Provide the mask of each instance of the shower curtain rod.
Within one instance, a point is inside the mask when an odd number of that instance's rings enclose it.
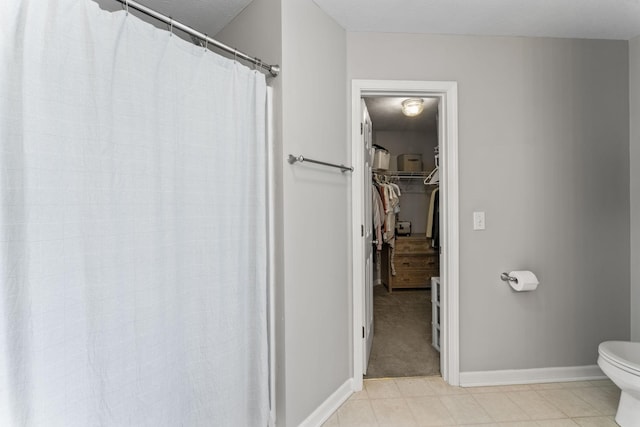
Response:
[[[268,71],[274,77],[278,76],[280,69],[280,65],[273,65],[265,64],[261,59],[250,56],[212,38],[207,35],[196,30],[171,18],[145,6],[133,0],[114,0],[123,4],[126,11],[130,7],[167,24],[201,40],[208,44],[213,45],[226,52],[233,54],[234,57],[242,59],[251,63],[262,69]]]

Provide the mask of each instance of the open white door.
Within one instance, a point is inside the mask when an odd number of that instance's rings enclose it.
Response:
[[[362,115],[361,130],[361,136],[363,155],[363,164],[362,166],[364,183],[364,198],[363,203],[364,209],[362,221],[362,229],[365,260],[364,266],[365,270],[363,275],[364,279],[363,296],[364,306],[363,315],[363,343],[364,347],[363,374],[367,373],[368,364],[374,335],[373,314],[373,237],[372,202],[372,164],[373,158],[372,135],[372,123],[367,109],[364,100],[361,100]]]

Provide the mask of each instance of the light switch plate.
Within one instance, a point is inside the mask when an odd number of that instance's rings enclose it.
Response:
[[[485,212],[474,212],[473,215],[473,229],[476,230],[485,230]]]

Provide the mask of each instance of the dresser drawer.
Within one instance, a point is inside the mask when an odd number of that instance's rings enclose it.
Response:
[[[439,265],[439,257],[436,255],[406,255],[402,254],[400,255],[396,255],[394,259],[394,265],[397,270],[412,269],[438,269]]]
[[[430,240],[427,240],[426,237],[417,237],[412,236],[408,237],[396,237],[395,248],[396,253],[426,253],[434,251],[430,245]]]
[[[429,288],[431,277],[435,277],[439,276],[439,255],[437,251],[429,245],[432,242],[422,235],[415,235],[413,236],[404,236],[396,238],[396,243],[392,264],[391,250],[390,246],[385,244],[382,252],[381,263],[382,261],[381,270],[382,281],[390,293],[396,288]],[[391,274],[395,270],[396,275]]]
[[[420,285],[426,287],[430,286],[430,278],[435,275],[437,275],[437,272],[433,270],[420,269],[416,270],[402,270],[398,269],[396,276],[393,276],[393,286],[396,287],[411,286]]]

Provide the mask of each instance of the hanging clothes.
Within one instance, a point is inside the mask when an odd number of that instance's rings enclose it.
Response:
[[[374,202],[373,212],[374,220],[374,227],[376,227],[376,233],[380,230],[380,235],[377,234],[378,238],[378,245],[377,249],[381,251],[383,242],[388,244],[390,248],[390,266],[391,274],[395,276],[396,272],[394,263],[395,247],[395,234],[396,216],[400,209],[400,201],[401,191],[398,185],[394,183],[387,182],[385,178],[374,176],[374,188],[373,192],[378,194],[372,195]],[[382,223],[378,229],[376,225],[376,216],[379,212],[382,217]],[[381,209],[378,213],[375,209]],[[380,197],[377,200],[376,195]]]
[[[426,238],[433,238],[433,231],[434,217],[436,213],[435,210],[435,201],[438,196],[439,188],[435,188],[432,192],[430,196],[429,208],[428,209],[427,215]]]
[[[433,221],[432,232],[432,247],[438,249],[440,246],[440,229],[439,222],[440,224],[439,197],[439,191],[435,194],[434,207]]]
[[[374,185],[372,187],[372,202],[373,224],[374,229],[377,242],[377,251],[381,251],[383,244],[383,233],[382,231],[384,226],[385,218],[384,206],[382,201],[380,195],[378,188]]]
[[[379,181],[375,181],[374,186],[379,195],[382,206],[383,214],[383,224],[381,228],[383,237],[382,241],[389,244],[395,237],[395,230],[396,214],[400,209],[400,198],[399,200],[400,191],[397,185]]]
[[[389,183],[388,185],[392,188],[394,193],[395,193],[395,197],[397,200],[397,204],[395,204],[394,209],[394,213],[396,213],[396,214],[400,212],[400,202],[399,198],[401,195],[400,187],[396,184],[394,183]]]
[[[384,190],[385,210],[386,217],[385,220],[385,231],[384,238],[385,242],[389,242],[390,240],[395,239],[395,224],[396,220],[395,207],[399,205],[399,199],[396,195],[393,189],[390,185],[387,184],[383,186]]]

